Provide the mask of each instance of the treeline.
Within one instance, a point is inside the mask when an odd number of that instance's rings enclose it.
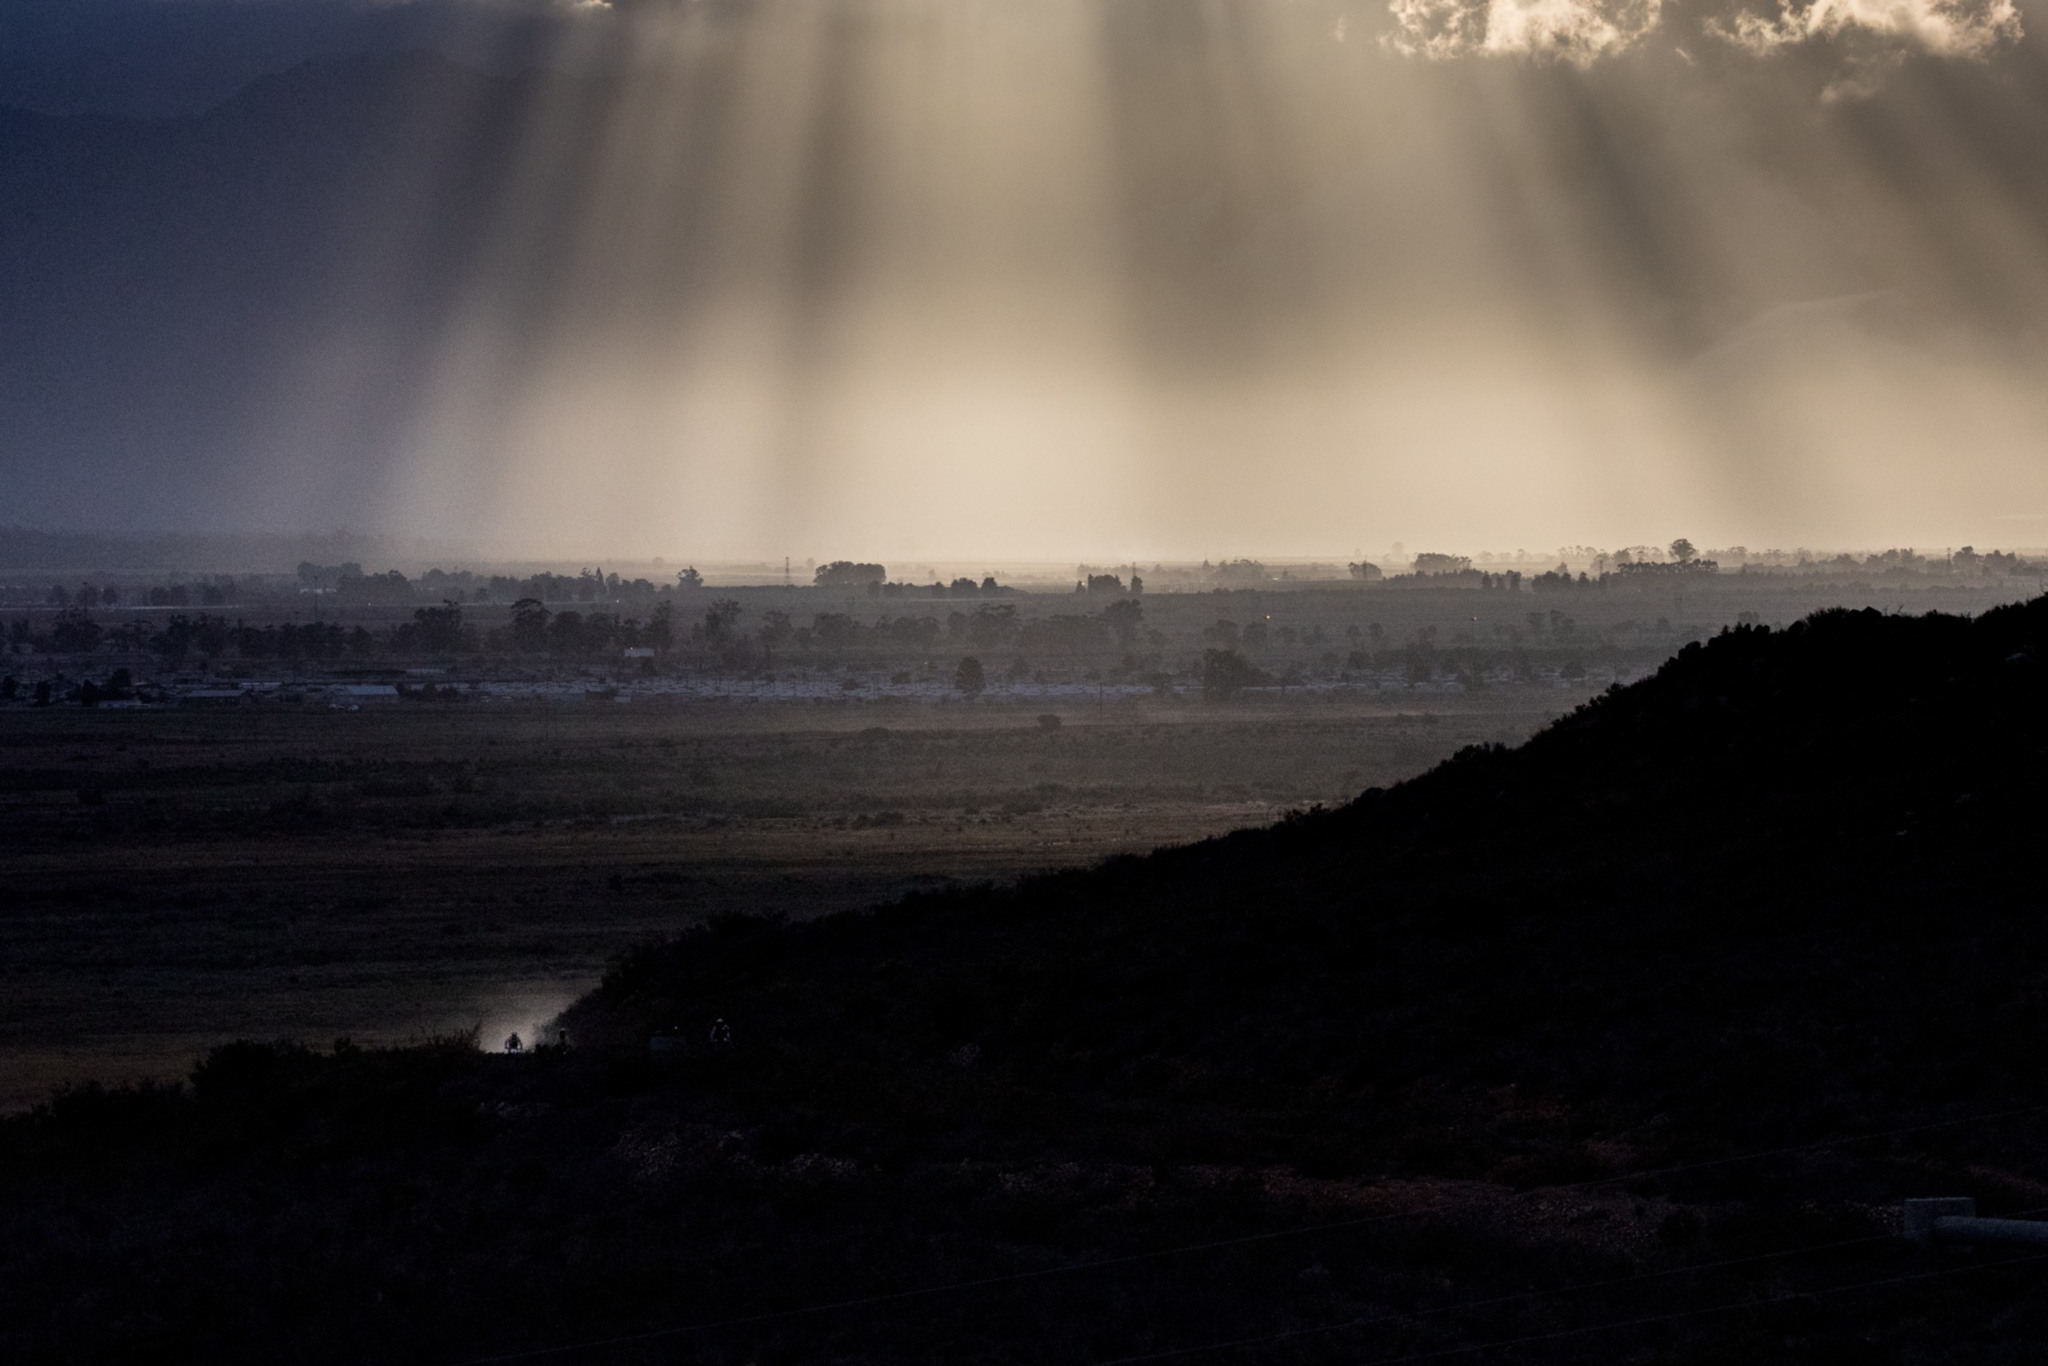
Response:
[[[211,659],[233,654],[243,658],[333,662],[349,656],[365,657],[376,654],[384,642],[364,627],[346,628],[329,622],[256,626],[202,613],[196,617],[173,615],[157,630],[138,620],[110,628],[100,625],[82,608],[72,607],[59,614],[45,631],[36,631],[28,619],[17,619],[6,628],[7,643],[18,652],[67,655],[91,654],[106,650],[132,654],[153,653],[172,666],[194,657]]]
[[[623,612],[553,608],[537,598],[522,598],[494,621],[478,623],[473,607],[453,600],[412,611],[411,619],[382,630],[327,622],[256,624],[206,612],[104,625],[79,606],[39,620],[23,617],[8,623],[4,636],[13,653],[70,656],[102,654],[155,655],[167,668],[226,659],[321,665],[391,658],[475,657],[589,660],[637,656],[645,669],[664,659],[744,671],[788,661],[833,661],[1002,652],[1039,659],[1125,660],[1123,669],[1158,668],[1169,637],[1147,626],[1143,602],[1125,595],[1092,612],[1023,617],[1014,603],[981,603],[974,610],[860,617],[848,612],[813,612],[806,623],[786,610],[765,610],[752,618],[736,599],[717,599],[686,620],[672,598],[659,599],[645,618]],[[1584,632],[1567,613],[1530,611],[1521,625],[1494,624],[1491,645],[1462,632],[1440,644],[1436,625],[1421,625],[1405,643],[1391,640],[1378,622],[1341,629],[1218,619],[1196,633],[1204,650],[1235,652],[1288,669],[1288,678],[1397,669],[1415,682],[1444,677],[1533,676],[1519,652],[1523,645],[1560,647],[1572,654],[1616,649],[1605,633]],[[1647,632],[1655,649],[1665,646],[1671,623],[1660,618],[1653,627],[1631,621],[1608,629],[1623,634]]]
[[[234,579],[224,579],[192,584],[180,583],[123,589],[117,586],[82,583],[74,590],[61,584],[51,586],[43,601],[58,609],[127,606],[177,607],[196,605],[205,606],[229,606],[238,601],[239,591]]]
[[[714,631],[693,630],[693,641],[743,653],[755,641],[766,658],[778,654],[842,656],[861,653],[919,654],[945,646],[975,650],[1007,648],[1039,655],[1085,655],[1134,646],[1144,611],[1137,601],[1125,597],[1095,614],[1056,614],[1042,618],[1020,619],[1013,604],[984,604],[972,613],[952,611],[942,620],[933,615],[882,617],[870,623],[846,613],[814,613],[809,626],[799,626],[788,612],[768,611],[752,633],[739,630],[737,612]]]
[[[681,589],[701,587],[701,576],[691,569],[682,572],[676,585],[657,585],[644,578],[629,579],[592,569],[573,576],[545,572],[523,577],[431,569],[414,580],[396,569],[367,574],[357,562],[321,566],[307,561],[298,566],[296,584],[288,592],[330,594],[341,602],[355,604],[408,604],[421,598],[510,602],[527,597],[550,603],[650,604]],[[45,604],[58,609],[108,607],[218,607],[278,596],[276,584],[242,584],[225,577],[200,582],[121,586],[84,582],[75,587],[53,584],[42,597]]]
[[[848,612],[813,612],[809,625],[800,625],[792,612],[767,610],[752,624],[736,599],[720,598],[688,625],[679,622],[671,602],[658,603],[647,623],[599,612],[553,612],[538,598],[524,598],[512,606],[512,622],[504,635],[485,634],[484,649],[504,647],[515,653],[599,653],[611,647],[646,647],[661,656],[680,649],[712,655],[732,667],[767,663],[779,655],[847,655],[851,653],[925,653],[946,644],[975,650],[1014,647],[1035,653],[1086,653],[1135,644],[1145,609],[1134,598],[1121,598],[1095,614],[1063,614],[1021,619],[1015,604],[986,604],[968,613],[886,615],[867,622]]]
[[[503,624],[480,627],[458,600],[415,609],[410,620],[383,631],[325,623],[252,624],[211,614],[174,614],[158,624],[135,619],[110,628],[76,605],[42,621],[19,617],[7,626],[6,639],[18,653],[82,655],[107,651],[156,654],[167,665],[224,658],[322,663],[381,656],[516,655],[584,659],[642,650],[649,659],[684,651],[734,668],[766,664],[783,655],[925,654],[945,644],[973,651],[1007,647],[1046,655],[1080,655],[1133,648],[1139,643],[1144,608],[1135,598],[1117,598],[1098,613],[1020,619],[1014,603],[982,604],[974,611],[861,619],[845,612],[815,613],[806,626],[785,610],[769,610],[752,623],[736,599],[717,599],[692,621],[679,620],[674,598],[659,598],[646,618],[615,612],[551,608],[544,600],[530,596],[513,603]]]
[[[1558,569],[1533,576],[1529,581],[1532,591],[1543,592],[1604,589],[1614,585],[1629,586],[1661,584],[1713,576],[1719,573],[1719,564],[1710,558],[1680,561],[1628,563],[1594,577],[1582,571],[1575,578],[1563,564]]]
[[[645,578],[628,579],[590,567],[573,576],[544,572],[524,577],[501,575],[485,576],[462,570],[429,569],[415,581],[397,570],[367,575],[358,563],[322,565],[307,562],[299,564],[296,575],[303,591],[330,592],[345,600],[365,602],[406,602],[422,593],[445,600],[494,601],[511,602],[529,598],[546,603],[564,602],[651,603],[680,589],[700,587],[703,580],[693,567],[679,572],[677,585],[658,585]]]

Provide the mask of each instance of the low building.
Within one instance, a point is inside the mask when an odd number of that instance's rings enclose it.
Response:
[[[245,704],[254,700],[254,694],[238,688],[193,688],[177,694],[175,700],[181,705],[204,706],[221,706]]]
[[[351,708],[367,705],[386,705],[398,703],[402,695],[394,684],[345,684],[328,688],[327,695],[330,707]]]

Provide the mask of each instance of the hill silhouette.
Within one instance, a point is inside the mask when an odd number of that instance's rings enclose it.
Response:
[[[1684,651],[1652,678],[1601,697],[1515,750],[1472,750],[1414,782],[1260,830],[993,893],[934,895],[862,916],[796,926],[726,923],[631,957],[573,1015],[579,1034],[616,1036],[717,1013],[773,1045],[908,1065],[970,1048],[984,1071],[1062,1096],[1099,1095],[1110,1109],[1227,1098],[1276,1125],[1271,1155],[1363,1170],[1383,1161],[1418,1086],[1433,1096],[1510,1086],[1552,1094],[1615,1134],[1656,1124],[1696,1145],[1888,1122],[1923,1109],[2039,1095],[2035,1064],[2048,1004],[2034,978],[2042,887],[2029,855],[2042,809],[2048,599],[1974,619],[1827,612],[1780,631],[1742,627]],[[1479,1114],[1460,1125],[1476,1173],[1498,1159]]]
[[[953,893],[801,924],[729,919],[627,956],[565,1020],[577,1046],[509,1059],[454,1046],[384,1051],[243,1044],[215,1052],[184,1090],[77,1091],[0,1128],[0,1343],[13,1359],[456,1360],[585,1343],[559,1360],[1111,1361],[1251,1340],[1222,1360],[1385,1360],[1514,1342],[1515,1361],[2018,1361],[2046,1328],[2025,1266],[1903,1248],[1883,1213],[1901,1195],[1975,1193],[1994,1211],[2045,1206],[2041,874],[2048,597],[1972,619],[1827,612],[1780,631],[1741,628],[1687,649],[1647,681],[1609,692],[1518,748],[1471,750],[1417,780],[1275,826],[1005,888]]]

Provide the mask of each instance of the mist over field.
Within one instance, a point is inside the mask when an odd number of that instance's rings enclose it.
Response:
[[[2048,535],[2044,331],[2042,46],[2028,4],[1426,3],[903,0],[580,4],[478,0],[41,5],[0,5],[0,335],[0,450],[12,523],[122,531],[336,531],[441,537],[507,555],[1067,557],[1347,556],[1399,540],[1471,548],[1692,538],[1718,545],[2034,544]]]

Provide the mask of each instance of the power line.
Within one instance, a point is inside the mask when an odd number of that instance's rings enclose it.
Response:
[[[1400,1211],[1258,1233],[1100,1259],[825,1302],[479,1358],[465,1358],[455,1366],[496,1366],[500,1363],[530,1361],[717,1330],[1097,1270],[1178,1256],[1366,1227],[1424,1215],[1442,1213],[1480,1202],[1475,1196]],[[2048,1105],[2036,1105],[1996,1113],[1907,1126],[1606,1177],[1530,1188],[1519,1195],[1557,1194],[1667,1177],[1741,1163],[1971,1124],[1993,1122],[2047,1112]],[[1184,1353],[1217,1348],[1179,1349]]]

